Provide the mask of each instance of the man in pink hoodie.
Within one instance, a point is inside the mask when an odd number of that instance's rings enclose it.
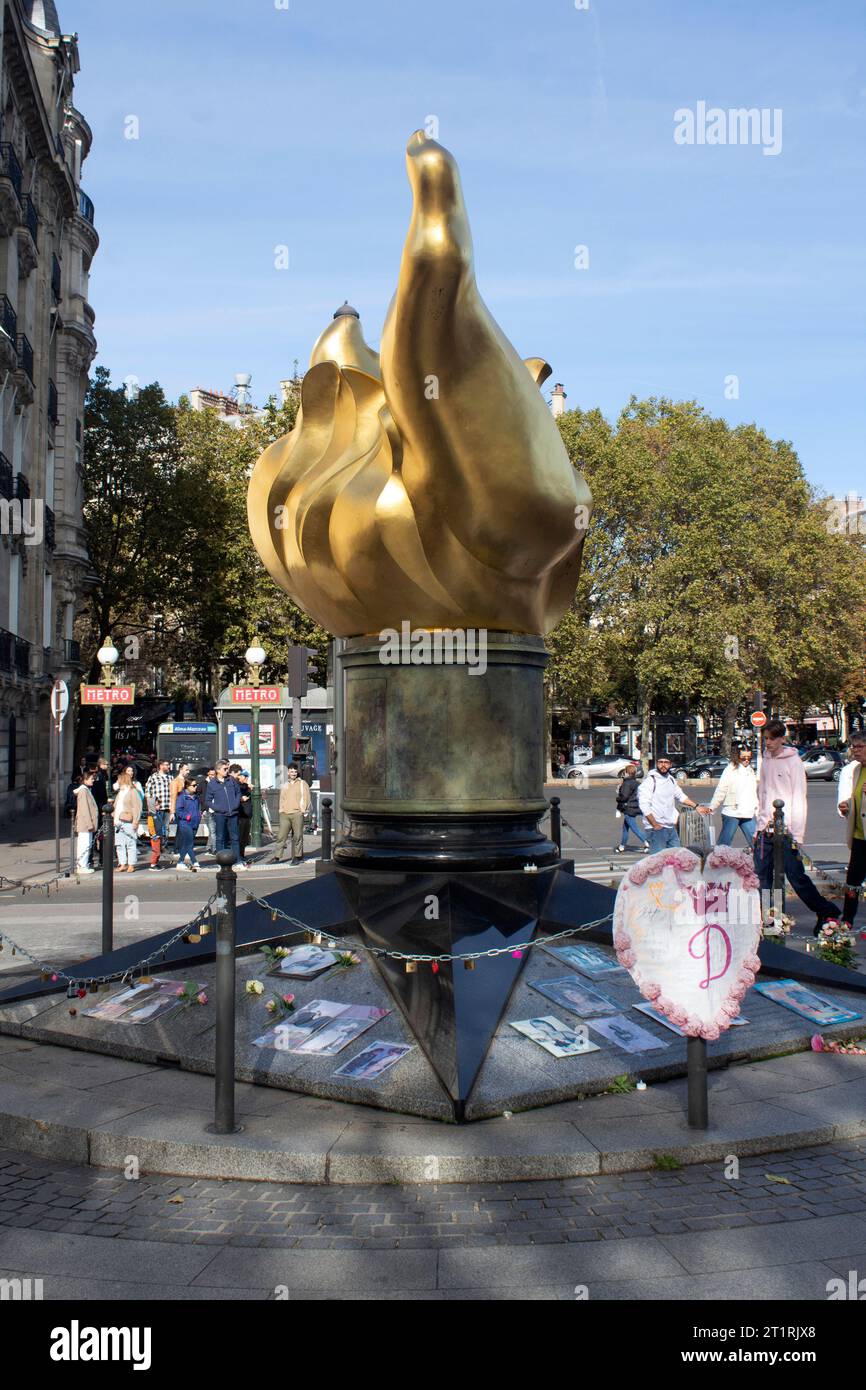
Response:
[[[781,799],[784,803],[785,828],[784,861],[785,875],[794,891],[809,909],[816,913],[815,935],[826,920],[839,917],[840,909],[832,902],[822,896],[806,872],[798,846],[805,839],[807,812],[807,785],[804,767],[797,750],[785,742],[787,732],[784,724],[773,720],[765,727],[763,743],[764,754],[758,788],[757,832],[754,851],[755,867],[763,890],[773,890],[773,836],[774,800]]]

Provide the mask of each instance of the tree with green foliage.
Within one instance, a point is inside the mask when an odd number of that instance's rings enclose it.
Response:
[[[571,706],[605,700],[640,713],[645,758],[652,712],[688,701],[702,710],[724,712],[727,730],[754,687],[767,690],[771,706],[798,709],[836,695],[863,665],[863,622],[866,615],[866,575],[862,549],[827,529],[825,508],[810,489],[791,444],[771,439],[754,425],[733,428],[692,402],[632,399],[613,429],[598,411],[570,411],[559,422],[571,459],[585,474],[596,502],[574,605],[551,636],[551,688]]]

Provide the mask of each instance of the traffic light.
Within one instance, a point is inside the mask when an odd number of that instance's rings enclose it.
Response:
[[[288,687],[290,698],[301,698],[307,694],[309,683],[312,678],[314,682],[317,678],[316,668],[311,658],[318,658],[317,650],[304,646],[293,646],[288,649]]]

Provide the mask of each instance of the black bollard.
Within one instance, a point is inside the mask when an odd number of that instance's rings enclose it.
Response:
[[[114,838],[113,805],[112,801],[107,801],[103,807],[102,818],[102,832],[103,836],[102,855],[102,954],[107,956],[113,949],[113,887],[114,865]]]
[[[785,880],[784,859],[785,837],[784,801],[777,798],[774,802],[773,831],[773,906],[783,912],[785,905]]]
[[[76,871],[76,843],[75,820],[75,810],[69,811],[70,829],[70,857],[68,875],[73,876]]]
[[[209,1131],[218,1134],[237,1133],[242,1127],[235,1124],[235,1016],[236,982],[235,956],[236,942],[236,877],[233,867],[234,853],[229,849],[218,851],[216,857],[221,867],[217,875],[217,891],[224,904],[217,916],[216,943],[216,977],[215,984],[216,1006],[215,1035],[215,1120]]]
[[[321,861],[330,861],[332,856],[332,823],[333,805],[330,798],[324,798],[321,803],[321,830],[322,834],[321,851]]]
[[[552,796],[550,803],[550,822],[551,838],[561,853],[562,846],[561,823],[561,815],[560,798],[556,796]]]
[[[705,1038],[689,1036],[687,1042],[687,1064],[688,1122],[689,1128],[708,1129],[707,1057]]]

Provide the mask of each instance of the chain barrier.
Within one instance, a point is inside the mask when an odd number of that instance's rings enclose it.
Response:
[[[20,889],[23,894],[38,889],[48,895],[53,887],[66,879],[67,875],[63,873],[53,875],[50,879],[37,882],[30,882],[12,879],[0,873],[0,891],[14,889]]]
[[[424,963],[444,963],[476,960],[509,954],[513,955],[520,954],[539,944],[545,945],[558,939],[579,934],[612,921],[613,913],[609,913],[605,917],[534,940],[476,952],[431,954],[402,952],[369,946],[363,943],[356,944],[352,949],[362,951],[371,956]],[[318,945],[323,942],[332,947],[339,947],[339,940],[328,933],[284,912],[266,900],[246,892],[247,900],[268,912],[273,920],[281,919],[288,922],[295,928],[295,932],[287,932],[286,937],[301,934],[308,936],[312,935]]]
[[[223,901],[217,894],[213,894],[192,920],[179,929],[170,939],[148,955],[131,966],[108,974],[89,976],[73,976],[59,967],[55,967],[35,956],[5,932],[0,929],[0,950],[7,945],[11,948],[12,955],[20,955],[30,962],[44,977],[54,981],[62,981],[72,986],[80,987],[86,984],[90,986],[108,985],[111,981],[131,979],[136,972],[147,969],[153,962],[165,957],[168,950],[180,940],[195,934],[195,928],[208,919],[212,919],[212,909]]]

